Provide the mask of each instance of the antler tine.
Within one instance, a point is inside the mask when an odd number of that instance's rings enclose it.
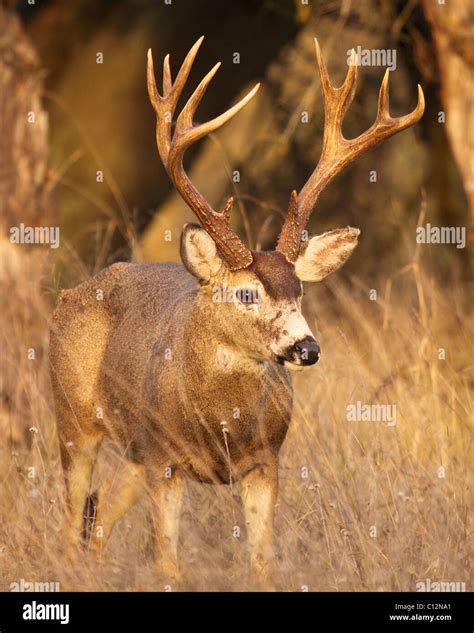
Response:
[[[177,120],[175,133],[176,145],[172,149],[173,153],[179,151],[182,145],[185,145],[184,149],[198,140],[216,130],[232,118],[249,102],[259,89],[260,83],[256,84],[253,89],[236,104],[220,115],[205,123],[195,126],[193,124],[193,116],[203,96],[206,89],[220,65],[218,62],[214,67],[202,81],[183,109]]]
[[[172,87],[172,82],[170,64],[170,56],[171,55],[167,54],[164,59],[163,66],[163,95],[167,95],[171,91]],[[151,50],[150,53],[151,55]]]
[[[171,133],[172,121],[177,103],[187,80],[196,56],[205,36],[201,36],[189,51],[178,73],[174,85],[171,78],[170,61],[169,53],[166,55],[163,64],[163,96],[159,95],[156,85],[153,60],[151,48],[148,51],[147,80],[148,90],[151,102],[157,115],[157,141],[160,157],[166,168],[168,156],[171,144]]]
[[[417,105],[414,110],[406,115],[394,118],[390,116],[389,107],[389,69],[387,69],[380,87],[378,102],[378,108],[375,122],[368,130],[360,135],[356,138],[348,141],[354,148],[356,152],[356,156],[371,149],[387,138],[413,125],[420,119],[423,114],[425,106],[424,94],[420,85],[417,85],[418,91],[418,98]]]
[[[424,94],[421,86],[417,83],[418,97],[417,105],[412,112],[400,117],[392,118],[389,111],[389,76],[390,72],[387,68],[379,91],[378,108],[375,125],[387,124],[396,125],[396,130],[392,134],[407,128],[415,123],[420,119],[424,112],[425,105]]]
[[[166,165],[170,147],[171,127],[171,123],[167,120],[172,118],[172,113],[168,118],[165,111],[164,98],[159,95],[157,88],[155,79],[153,59],[151,49],[148,49],[147,56],[147,86],[150,100],[157,116],[156,133],[157,145],[161,160]],[[163,85],[165,82],[171,91],[172,86],[169,71],[169,58],[167,63],[165,58],[164,67],[164,74]],[[168,75],[166,75],[166,66],[168,69]]]
[[[326,105],[332,105],[338,115],[338,119],[334,123],[339,123],[339,131],[341,128],[343,118],[354,98],[357,80],[357,66],[355,62],[355,52],[352,48],[349,68],[343,83],[339,88],[335,88],[331,83],[325,62],[322,56],[317,38],[314,38],[315,50],[325,103],[325,112],[327,112]]]
[[[418,102],[416,108],[410,113],[402,117],[392,118],[389,112],[389,70],[387,69],[379,91],[378,108],[376,120],[368,130],[354,139],[347,140],[342,133],[342,125],[344,117],[354,97],[357,77],[357,68],[354,49],[352,53],[349,68],[343,84],[338,89],[332,86],[318,43],[315,37],[315,47],[324,98],[325,122],[322,153],[318,165],[298,195],[296,202],[298,212],[294,213],[294,202],[291,203],[292,208],[287,217],[278,241],[277,250],[285,254],[289,261],[294,262],[298,256],[302,232],[308,222],[319,195],[333,178],[359,156],[373,148],[389,137],[415,124],[424,113],[424,96],[420,85],[418,85]]]
[[[193,119],[195,112],[201,101],[212,79],[221,65],[221,62],[217,62],[214,66],[201,81],[185,105],[177,120],[176,129],[176,133],[182,132],[193,125]]]
[[[386,115],[390,116],[389,113],[389,69],[387,68],[384,74],[384,76],[379,90],[378,107],[376,120],[382,120]]]
[[[183,163],[184,152],[193,143],[219,128],[241,110],[258,91],[259,83],[240,101],[221,115],[203,124],[194,126],[193,119],[196,110],[220,64],[216,64],[201,81],[179,115],[174,133],[171,138],[172,119],[180,95],[184,87],[203,37],[201,37],[190,50],[183,63],[173,84],[171,78],[168,54],[165,58],[163,70],[163,97],[159,95],[156,86],[151,51],[148,52],[148,63],[147,80],[150,99],[157,115],[156,139],[161,159],[177,190],[197,216],[208,233],[213,237],[220,252],[232,270],[244,268],[250,265],[253,259],[252,254],[230,228],[230,215],[234,198],[229,198],[222,213],[217,213],[193,185],[184,170]]]

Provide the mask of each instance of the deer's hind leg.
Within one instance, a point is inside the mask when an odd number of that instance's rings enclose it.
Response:
[[[65,478],[67,498],[66,527],[68,540],[77,545],[81,537],[85,535],[84,512],[96,458],[105,430],[97,416],[98,406],[102,404],[97,399],[97,387],[100,369],[108,343],[110,328],[110,319],[101,301],[97,301],[95,282],[85,282],[76,288],[62,292],[54,314],[50,337],[49,357],[62,464]]]
[[[135,503],[143,491],[144,487],[144,468],[141,464],[125,461],[116,476],[109,478],[103,482],[93,500],[93,519],[90,537],[91,549],[100,554],[105,546],[115,524]]]
[[[86,508],[87,506],[93,471],[102,439],[102,433],[91,436],[82,436],[73,441],[61,441],[61,455],[66,487],[66,524],[65,529],[67,538],[70,544],[75,547],[79,545],[82,539],[86,536],[87,528]]]

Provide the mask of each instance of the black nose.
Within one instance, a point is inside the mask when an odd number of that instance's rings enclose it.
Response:
[[[320,348],[316,340],[312,336],[308,336],[303,339],[295,343],[292,349],[293,355],[299,360],[302,365],[312,365],[318,362],[320,358]]]

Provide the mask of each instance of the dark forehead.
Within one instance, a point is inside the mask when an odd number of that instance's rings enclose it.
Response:
[[[301,283],[295,273],[294,266],[287,261],[285,257],[278,251],[260,252],[253,251],[253,261],[248,270],[252,271],[258,278],[264,287],[266,292],[274,299],[294,299],[300,296],[302,291],[301,287]]]

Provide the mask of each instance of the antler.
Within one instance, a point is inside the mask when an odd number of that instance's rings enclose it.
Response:
[[[234,270],[245,268],[252,263],[252,254],[230,227],[230,216],[234,198],[229,198],[222,213],[215,212],[210,205],[190,181],[183,168],[183,155],[190,145],[220,127],[244,107],[256,93],[260,84],[256,85],[242,100],[225,112],[212,120],[197,126],[193,126],[193,116],[210,82],[220,66],[219,61],[202,80],[184,107],[177,120],[173,137],[171,133],[172,121],[177,103],[188,77],[195,58],[204,37],[200,37],[189,51],[179,71],[174,84],[172,81],[168,55],[164,58],[163,75],[163,96],[159,95],[156,85],[151,49],[148,50],[147,82],[150,99],[157,116],[156,136],[158,149],[162,161],[178,192],[196,215],[206,230],[213,238],[221,254],[230,268]]]
[[[324,98],[325,122],[322,153],[318,165],[300,192],[293,191],[291,197],[289,211],[278,241],[277,250],[283,253],[289,262],[295,262],[300,251],[301,235],[309,220],[312,211],[320,194],[333,178],[358,157],[391,136],[415,124],[424,113],[424,94],[419,84],[417,107],[409,114],[395,119],[390,116],[388,87],[389,81],[389,70],[387,69],[379,91],[378,108],[375,122],[368,130],[354,139],[348,140],[342,135],[342,125],[344,117],[354,98],[357,78],[357,67],[352,50],[352,61],[343,84],[337,89],[330,82],[326,66],[322,58],[318,42],[315,37],[316,54]]]

